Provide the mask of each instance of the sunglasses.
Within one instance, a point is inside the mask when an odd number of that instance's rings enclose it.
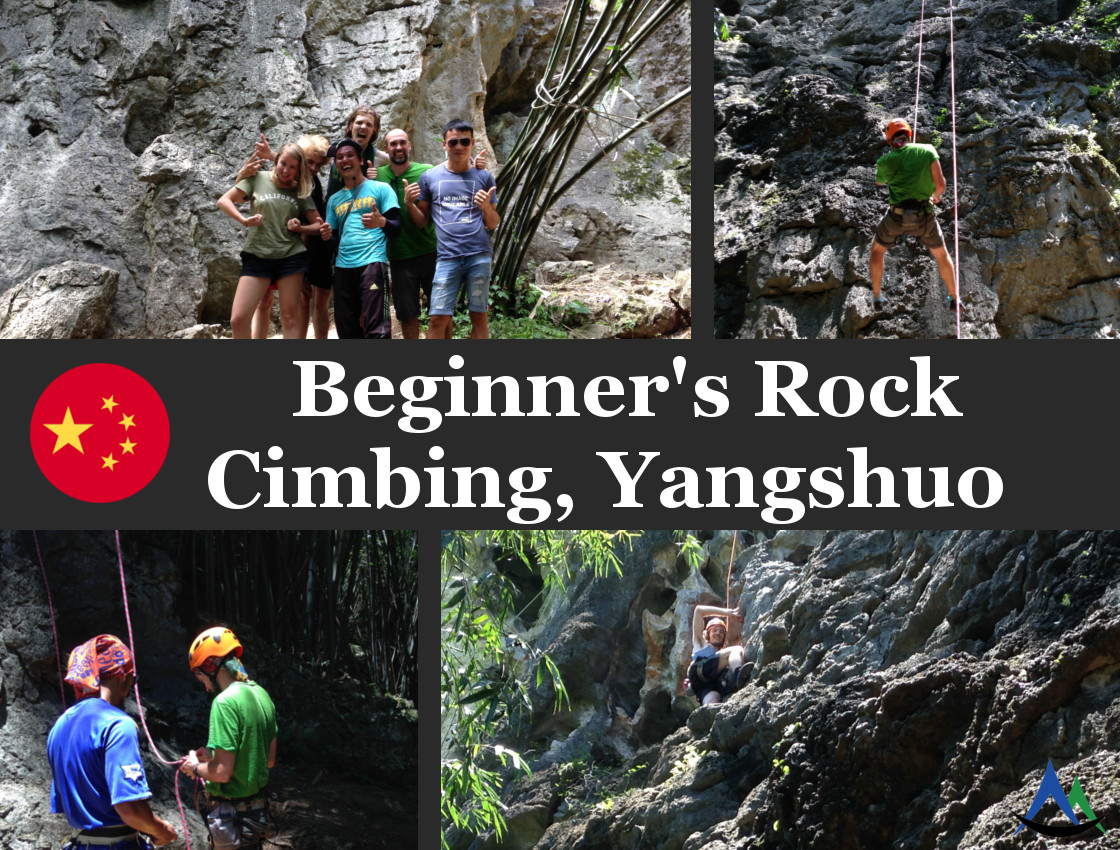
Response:
[[[449,139],[445,142],[448,147],[454,147],[458,146],[469,147],[473,144],[473,139],[459,138],[452,138],[454,139]]]

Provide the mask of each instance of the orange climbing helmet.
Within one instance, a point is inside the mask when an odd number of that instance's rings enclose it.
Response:
[[[911,139],[913,138],[913,132],[908,122],[900,118],[895,118],[888,122],[885,133],[888,142],[893,141],[895,135],[901,132],[906,132]]]
[[[209,674],[214,674],[220,661],[232,653],[239,659],[243,652],[242,645],[230,629],[222,627],[212,627],[199,634],[192,643],[189,652],[189,664],[192,672],[200,670]]]

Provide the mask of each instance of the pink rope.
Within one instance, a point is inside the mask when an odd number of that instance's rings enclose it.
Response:
[[[170,761],[164,758],[154,743],[146,724],[138,688],[138,676],[136,676],[133,687],[141,723],[151,750],[157,759],[164,764],[176,768],[174,783],[176,799],[182,823],[187,850],[190,850],[190,840],[178,782],[179,772],[177,768],[185,759]],[[119,530],[115,530],[115,535],[124,607],[129,638],[129,645],[134,657],[136,657],[125,580],[122,551],[119,534]]]
[[[64,681],[61,668],[60,649],[50,588],[37,536],[37,532],[33,531],[33,537],[40,565],[48,600],[48,607],[50,615],[56,653],[56,662],[59,680],[61,698],[63,707],[66,708],[66,703]]]
[[[956,311],[956,336],[959,341],[961,337],[961,303],[959,233],[959,199],[957,177],[958,173],[957,160],[957,138],[955,114],[955,67],[953,13],[953,1],[949,0],[950,48],[951,109],[952,117],[952,134],[953,138],[952,149],[953,180],[954,230],[954,283]]]
[[[916,85],[913,123],[912,126],[912,137],[913,141],[917,142],[918,112],[920,89],[921,66],[924,28],[924,12],[925,0],[922,0],[919,33],[919,42],[918,47]]]

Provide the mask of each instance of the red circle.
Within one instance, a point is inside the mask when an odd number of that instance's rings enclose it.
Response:
[[[117,501],[137,493],[155,477],[163,463],[169,447],[170,429],[168,416],[160,396],[145,379],[128,369],[113,364],[97,363],[76,367],[57,377],[42,393],[31,416],[30,438],[33,455],[44,476],[59,490],[81,501],[101,503]]]

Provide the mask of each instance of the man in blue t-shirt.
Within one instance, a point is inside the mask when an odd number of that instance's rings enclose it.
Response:
[[[154,845],[164,846],[177,838],[174,828],[152,812],[147,800],[151,797],[141,759],[136,724],[121,708],[134,683],[134,667],[130,651],[113,635],[101,635],[76,648],[70,656],[66,681],[73,685],[79,702],[62,714],[48,735],[47,748],[52,775],[51,812],[65,814],[69,825],[79,831],[71,840],[71,845],[115,848],[119,850],[144,850],[149,846],[138,833],[149,834]]]
[[[336,144],[335,165],[343,180],[343,187],[329,196],[327,202],[327,220],[321,227],[322,239],[329,240],[336,231],[340,238],[333,283],[335,306],[335,322],[339,338],[391,338],[391,325],[385,310],[385,289],[389,282],[386,237],[396,237],[401,227],[399,206],[395,192],[386,184],[365,178],[361,165],[361,145],[348,137]]]
[[[419,198],[407,210],[417,228],[423,228],[431,217],[435,224],[437,239],[437,261],[432,290],[428,339],[445,338],[459,291],[465,281],[467,287],[472,339],[484,339],[489,337],[487,314],[492,252],[489,232],[499,225],[495,181],[492,173],[474,167],[472,162],[473,126],[460,119],[454,119],[444,127],[443,145],[447,158],[445,163],[425,171],[419,178]]]

